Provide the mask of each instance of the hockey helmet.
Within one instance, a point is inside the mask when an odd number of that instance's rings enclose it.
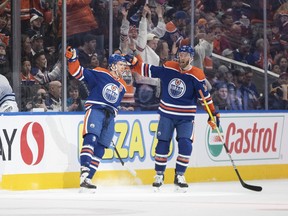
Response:
[[[115,64],[120,61],[127,63],[125,62],[127,62],[125,58],[123,58],[125,57],[118,54],[113,54],[111,55],[110,56],[108,60],[109,67],[110,67],[114,64]]]
[[[194,50],[191,46],[185,45],[184,45],[180,47],[179,46],[178,53],[183,52],[191,53],[189,54],[192,56],[194,56],[195,51]]]

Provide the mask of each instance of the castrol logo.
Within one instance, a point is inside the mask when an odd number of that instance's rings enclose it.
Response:
[[[235,121],[231,121],[227,119],[228,124],[222,123],[222,127],[220,129],[223,140],[234,160],[248,160],[271,159],[275,159],[280,157],[281,142],[281,138],[283,125],[283,120],[277,119],[277,117],[269,118],[269,121],[263,119],[257,118],[247,119],[245,117]],[[229,160],[226,152],[224,146],[219,136],[217,131],[210,128],[208,128],[207,133],[207,151],[210,158],[216,161],[220,161]]]

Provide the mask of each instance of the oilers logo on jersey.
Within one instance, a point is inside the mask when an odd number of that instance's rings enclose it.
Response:
[[[184,81],[178,78],[175,78],[173,79],[169,82],[168,89],[168,91],[169,95],[173,98],[180,98],[186,91],[186,86],[184,82],[182,82]]]
[[[110,103],[116,103],[119,97],[119,91],[120,93],[118,86],[116,86],[116,85],[112,83],[108,83],[103,89],[102,94],[104,99]]]

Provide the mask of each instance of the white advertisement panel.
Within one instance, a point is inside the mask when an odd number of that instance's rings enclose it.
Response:
[[[0,141],[0,154],[3,162],[1,172],[7,174],[49,173],[66,172],[79,172],[79,153],[82,143],[81,133],[83,125],[83,115],[64,114],[32,115],[0,115],[1,120]],[[283,164],[288,164],[287,113],[268,113],[229,113],[221,115],[221,130],[225,142],[234,161],[240,165]],[[132,169],[154,169],[154,151],[157,140],[155,136],[159,117],[157,113],[147,114],[126,113],[119,114],[116,118],[115,135],[113,139],[122,158]],[[194,167],[226,166],[231,164],[217,133],[211,130],[207,123],[208,113],[199,113],[196,118],[194,134],[193,150],[189,166]],[[123,169],[112,147],[106,150],[100,170],[118,170]],[[167,168],[174,168],[178,149],[174,134],[170,150]]]

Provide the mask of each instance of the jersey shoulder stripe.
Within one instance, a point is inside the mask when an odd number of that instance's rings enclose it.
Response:
[[[197,78],[199,80],[204,80],[206,78],[203,70],[201,70],[201,69],[194,66],[193,66],[191,70],[188,71],[188,74],[190,74]]]

